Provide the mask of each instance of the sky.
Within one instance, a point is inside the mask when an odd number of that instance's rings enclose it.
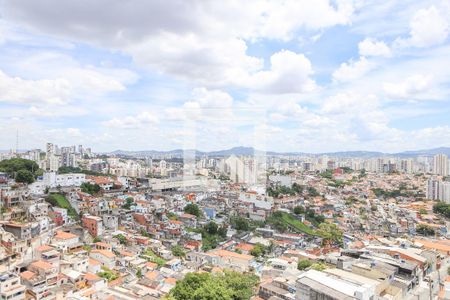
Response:
[[[205,151],[225,149],[237,146],[252,146],[262,150],[316,152],[359,150],[393,152],[450,146],[450,1],[388,0],[248,0],[244,1],[168,0],[94,0],[0,0],[0,149],[15,149],[17,131],[20,149],[45,148],[46,141],[65,146],[82,144],[96,151],[196,148]]]

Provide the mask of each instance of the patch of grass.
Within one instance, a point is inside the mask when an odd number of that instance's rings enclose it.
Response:
[[[142,257],[147,260],[155,263],[159,265],[160,267],[166,264],[166,260],[165,260],[157,255],[149,248],[146,248],[142,253]]]
[[[305,233],[311,235],[316,235],[315,231],[302,222],[300,221],[290,214],[283,212],[276,212],[268,219],[269,223],[283,223],[294,231],[301,233]]]
[[[74,219],[79,220],[79,216],[76,211],[71,205],[69,201],[63,195],[59,194],[51,194],[46,198],[46,202],[47,202],[54,206],[62,208],[67,209],[68,213],[68,215]]]
[[[97,273],[98,276],[105,279],[109,282],[110,282],[119,278],[119,274],[116,272],[105,267],[102,267],[102,271]]]

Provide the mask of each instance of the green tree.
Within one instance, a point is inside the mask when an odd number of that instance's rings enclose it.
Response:
[[[208,234],[213,235],[217,234],[218,230],[218,225],[213,221],[211,221],[205,225],[205,229]]]
[[[343,232],[338,228],[336,224],[330,223],[323,223],[319,225],[319,230],[318,228],[317,232],[323,239],[324,243],[329,242],[333,242],[338,244],[342,244],[343,238]]]
[[[41,172],[36,162],[30,160],[19,158],[14,158],[0,161],[0,172],[6,172],[10,177],[15,178],[16,182],[29,183],[27,184],[34,182],[35,177],[43,173]]]
[[[188,203],[184,208],[184,212],[189,214],[194,215],[198,218],[199,217],[202,215],[201,211],[198,205],[192,203]]]
[[[116,238],[119,242],[120,244],[125,245],[127,242],[127,238],[122,234],[118,234],[113,237]]]
[[[134,201],[135,200],[131,197],[127,197],[129,198],[126,198],[126,203],[123,205],[122,206],[123,209],[125,209],[129,210],[131,207],[131,206],[135,204]]]
[[[325,264],[321,263],[314,263],[311,267],[311,269],[313,269],[317,271],[322,271],[326,269],[328,267]]]
[[[304,207],[300,206],[295,206],[293,210],[294,214],[298,215],[301,214],[305,213],[305,211]]]
[[[173,256],[179,257],[183,257],[185,256],[185,252],[181,246],[177,245],[173,247],[172,247],[171,251]]]
[[[264,255],[266,251],[266,247],[263,245],[259,243],[258,242],[250,252],[251,255],[255,257],[260,257]]]
[[[247,300],[251,298],[255,287],[258,282],[258,278],[254,275],[246,275],[235,272],[227,271],[223,274],[197,273],[188,273],[183,280],[177,281],[176,285],[170,292],[169,299],[180,300]]]
[[[22,170],[17,171],[16,176],[15,178],[16,182],[26,183],[29,184],[34,182],[34,174],[29,171],[24,169],[20,169]]]
[[[93,243],[101,242],[103,240],[99,237],[96,237],[93,239]]]
[[[82,169],[78,167],[62,166],[60,168],[59,166],[58,172],[59,174],[74,173],[82,173]]]
[[[306,259],[304,259],[299,261],[297,266],[298,270],[304,270],[312,266],[313,264],[310,260]]]
[[[14,177],[15,173],[21,170],[26,170],[30,172],[34,175],[39,169],[39,167],[37,163],[33,161],[25,159],[19,158],[13,158],[9,159],[0,161],[0,171],[8,173],[11,177]]]
[[[226,226],[222,226],[218,228],[217,233],[221,238],[225,239],[227,236],[227,230]]]
[[[308,190],[308,194],[312,197],[316,197],[321,195],[320,194],[314,187],[310,186],[307,190]]]
[[[435,230],[430,226],[425,224],[420,224],[416,227],[416,231],[417,233],[422,235],[431,236],[435,234]]]
[[[116,272],[106,267],[102,267],[102,271],[97,273],[98,276],[102,278],[104,278],[109,282],[114,280],[118,278],[119,276],[120,275]]]
[[[142,272],[141,268],[138,268],[136,272],[136,276],[139,278],[142,278],[143,274],[142,276]]]
[[[245,218],[241,216],[236,216],[238,217],[234,217],[230,218],[230,222],[231,224],[236,230],[241,231],[247,231],[250,229],[250,225],[248,220]]]
[[[87,193],[92,195],[96,194],[100,191],[101,187],[97,184],[93,184],[88,182],[83,182],[80,187],[82,192]]]

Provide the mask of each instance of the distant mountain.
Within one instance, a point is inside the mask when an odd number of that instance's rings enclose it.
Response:
[[[397,153],[395,155],[407,157],[411,157],[424,155],[426,156],[428,155],[445,154],[449,156],[450,156],[450,147],[440,147],[438,148],[428,149],[424,150],[408,151]]]
[[[386,155],[388,155],[382,152],[368,151],[342,151],[340,152],[333,152],[318,154],[321,155],[327,155],[333,157],[358,157],[365,158],[378,157]]]
[[[283,152],[265,151],[266,155],[275,156],[296,156],[307,155],[316,156],[327,155],[331,157],[355,157],[366,158],[386,156],[409,157],[419,156],[421,155],[430,156],[438,154],[445,154],[450,156],[450,146],[430,149],[413,151],[407,151],[396,153],[387,153],[372,151],[342,151],[338,152],[316,153],[294,152]],[[178,149],[167,151],[146,150],[142,151],[130,151],[118,150],[108,153],[115,155],[124,156],[139,157],[167,155],[177,156],[180,157],[184,155],[207,156],[215,157],[235,155],[238,156],[249,156],[259,152],[264,154],[264,151],[254,149],[253,147],[244,147],[234,147],[230,149],[208,152],[191,149],[186,151],[186,154],[182,149]]]

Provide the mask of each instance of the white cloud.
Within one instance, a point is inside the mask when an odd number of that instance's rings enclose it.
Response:
[[[247,14],[256,15],[254,18],[255,22],[250,23],[251,32],[247,36],[255,38],[273,38],[287,40],[291,40],[296,29],[303,28],[314,30],[321,29],[337,25],[344,25],[349,24],[354,9],[352,1],[342,0],[336,1],[336,6],[327,0],[318,0],[313,2],[306,0],[288,0],[286,1],[246,1]],[[238,2],[240,8],[241,3]]]
[[[359,60],[355,61],[351,60],[347,63],[342,63],[338,69],[332,74],[333,79],[337,81],[346,82],[355,80],[359,79],[371,70],[375,68],[376,64],[374,62],[370,61],[364,57],[360,57]]]
[[[4,4],[7,18],[26,25],[32,29],[74,40],[86,42],[108,48],[118,49],[130,55],[136,63],[197,84],[210,87],[239,86],[253,73],[262,70],[263,63],[261,59],[247,54],[247,41],[266,39],[289,40],[295,38],[295,34],[299,29],[318,30],[340,24],[349,24],[353,9],[353,0],[318,0],[313,2],[306,0],[287,0],[282,2],[263,0],[212,3],[191,1],[169,2],[133,1],[133,3],[123,2],[96,1],[90,5],[89,9],[75,0],[52,3],[53,10],[41,9],[49,4],[45,0],[35,1],[31,4],[20,0]],[[286,78],[280,78],[284,75],[270,72],[264,76],[272,85],[271,91],[290,92],[291,87],[274,85],[286,83]],[[293,88],[302,90],[306,87],[301,84]],[[290,74],[294,71],[284,69]],[[102,10],[102,14],[94,13]]]
[[[409,98],[413,99],[417,98],[418,94],[425,91],[431,87],[432,80],[432,76],[418,74],[410,76],[403,80],[397,83],[383,83],[383,89],[388,97],[404,99]]]
[[[272,55],[270,59],[271,65],[270,70],[257,72],[256,74],[250,76],[248,83],[248,86],[256,90],[272,93],[299,93],[311,91],[316,87],[315,82],[309,77],[313,74],[311,62],[302,54],[298,54],[291,51],[283,50]]]
[[[191,121],[214,122],[219,123],[233,118],[233,98],[227,93],[217,89],[211,90],[204,88],[197,88],[192,91],[192,99],[185,102],[182,106],[165,108],[165,115],[168,120]]]
[[[153,36],[146,39],[140,43],[135,43],[127,47],[126,51],[131,54],[138,64],[151,67],[163,72],[185,80],[192,81],[198,85],[217,86],[223,86],[233,84],[237,84],[250,72],[258,70],[262,67],[263,63],[260,59],[250,56],[246,54],[247,47],[245,42],[240,39],[227,37],[223,38],[219,37],[204,37],[193,34],[187,35],[180,35],[164,32],[157,36]]]
[[[71,87],[68,80],[60,78],[52,80],[27,80],[17,77],[11,77],[0,70],[0,102],[25,103],[37,103],[41,102],[51,104],[62,104],[68,102],[71,92]]]
[[[391,51],[389,47],[382,41],[378,41],[374,39],[368,38],[366,38],[358,44],[359,54],[362,56],[382,56],[387,57],[391,56]]]
[[[450,16],[447,12],[440,11],[433,5],[426,9],[421,9],[417,11],[410,21],[410,36],[405,39],[396,39],[396,46],[405,47],[411,46],[416,47],[428,47],[441,44],[447,39],[450,29],[448,20]]]
[[[134,116],[129,116],[117,117],[107,121],[103,123],[104,126],[113,128],[126,129],[131,129],[144,128],[147,126],[151,127],[158,123],[159,123],[159,119],[155,113],[146,111]]]
[[[364,113],[372,113],[378,109],[380,105],[379,100],[376,96],[372,94],[366,95],[361,95],[350,91],[348,92],[343,92],[329,97],[322,103],[321,111],[328,114],[339,114],[356,115]]]
[[[41,105],[37,106],[31,105],[27,111],[27,115],[28,114],[33,117],[42,117],[46,118],[51,117],[61,117],[63,116],[68,117],[72,117],[86,115],[90,112],[83,107],[78,106],[74,105],[67,105],[63,107],[59,106],[49,105]]]
[[[21,103],[30,103],[34,104],[41,103],[59,105],[66,104],[80,98],[90,98],[94,96],[100,96],[111,92],[122,91],[126,89],[125,85],[133,83],[138,79],[136,74],[126,69],[97,67],[86,65],[85,67],[68,55],[45,51],[40,53],[21,58],[20,61],[11,60],[12,64],[7,63],[6,67],[19,74],[26,74],[27,78],[19,77],[13,77],[0,70],[0,102]]]

